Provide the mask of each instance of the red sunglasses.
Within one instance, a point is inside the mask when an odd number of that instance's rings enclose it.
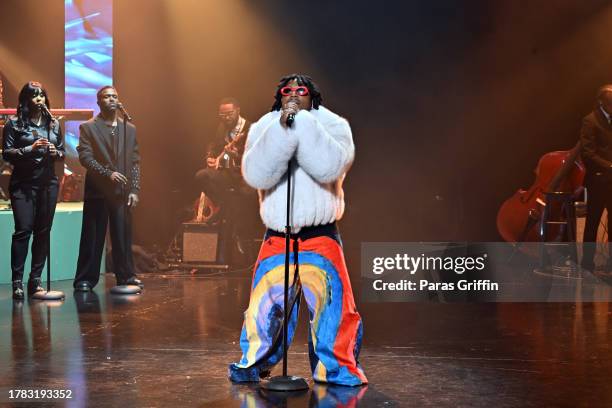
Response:
[[[300,86],[292,87],[286,86],[280,89],[280,94],[284,96],[288,96],[292,94],[294,92],[299,96],[305,96],[309,95],[309,91],[307,87],[305,86]]]

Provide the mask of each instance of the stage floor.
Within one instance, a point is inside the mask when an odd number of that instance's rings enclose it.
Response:
[[[56,282],[56,288],[66,291],[67,299],[62,305],[11,301],[9,285],[0,285],[0,404],[8,402],[8,389],[71,389],[73,398],[66,406],[133,407],[199,406],[204,407],[279,406],[278,396],[263,396],[254,385],[232,385],[226,378],[227,364],[239,358],[238,338],[249,292],[250,272],[193,275],[177,272],[142,276],[147,286],[143,295],[130,298],[112,297],[102,285],[91,294],[73,294],[70,281]],[[610,342],[612,331],[610,305],[606,303],[593,304],[365,304],[357,303],[365,323],[364,344],[360,360],[370,381],[369,386],[358,388],[330,387],[315,384],[309,392],[290,401],[287,406],[350,406],[381,407],[404,406],[481,406],[485,407],[548,406],[612,406],[612,356]],[[307,359],[307,319],[303,309],[297,334],[289,355],[289,374],[305,376],[311,381]],[[115,281],[109,277],[107,286]]]

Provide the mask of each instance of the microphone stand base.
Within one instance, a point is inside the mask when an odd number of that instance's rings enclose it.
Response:
[[[134,295],[139,294],[143,291],[141,287],[137,285],[118,285],[111,288],[110,291],[111,294],[122,295]]]
[[[47,301],[50,300],[64,300],[65,296],[64,292],[60,291],[39,291],[29,296],[30,299],[35,300]]]
[[[275,376],[266,381],[262,382],[261,387],[269,391],[286,392],[302,391],[303,390],[309,389],[309,386],[305,379],[295,376]]]

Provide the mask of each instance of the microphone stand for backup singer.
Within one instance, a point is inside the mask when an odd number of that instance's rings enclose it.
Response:
[[[36,292],[29,297],[29,299],[47,301],[63,301],[65,298],[65,293],[61,291],[51,291],[51,231],[52,223],[51,210],[52,206],[50,194],[52,175],[54,171],[53,161],[49,153],[48,146],[44,159],[47,163],[48,171],[47,181],[45,184],[46,206],[46,219],[48,226],[46,234],[47,234],[46,262],[47,270],[46,282],[47,290]],[[45,114],[50,122],[48,129],[47,139],[50,143],[51,124],[54,120],[54,118],[46,107],[45,105],[41,105],[41,113]]]
[[[128,223],[129,209],[127,203],[128,203],[129,193],[129,187],[127,184],[121,186],[121,197],[123,205],[123,220],[124,222],[123,235],[124,254],[126,258],[126,268],[129,263],[129,254],[132,250],[131,245],[128,249],[128,239],[129,233],[128,229],[129,221]],[[118,107],[122,113],[123,119],[123,150],[121,158],[125,175],[129,183],[127,160],[127,125],[128,121],[132,121],[132,118],[123,107],[121,103],[118,103]],[[127,285],[116,285],[110,289],[111,294],[120,295],[129,295],[140,294],[143,290],[137,285]],[[119,266],[118,265],[114,265],[115,270],[118,270]],[[119,138],[117,138],[117,149],[119,146]]]
[[[262,383],[262,387],[270,391],[290,392],[295,391],[300,391],[308,389],[309,387],[305,379],[300,377],[287,375],[288,328],[288,316],[289,318],[288,307],[289,267],[291,226],[290,221],[291,195],[291,160],[289,160],[287,174],[287,199],[285,237],[285,263],[284,286],[284,300],[283,341],[283,368],[282,375],[273,377],[267,381]],[[290,114],[287,119],[287,126],[290,127],[294,119],[294,115]]]

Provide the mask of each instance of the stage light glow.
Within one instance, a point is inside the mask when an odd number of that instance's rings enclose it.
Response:
[[[113,83],[112,73],[113,49],[112,26],[112,0],[96,0],[92,1],[74,0],[65,0],[65,108],[89,108],[97,110],[96,99],[96,90],[103,86]],[[67,122],[65,127],[67,151],[68,155],[76,159],[76,146],[78,142],[78,122]]]

